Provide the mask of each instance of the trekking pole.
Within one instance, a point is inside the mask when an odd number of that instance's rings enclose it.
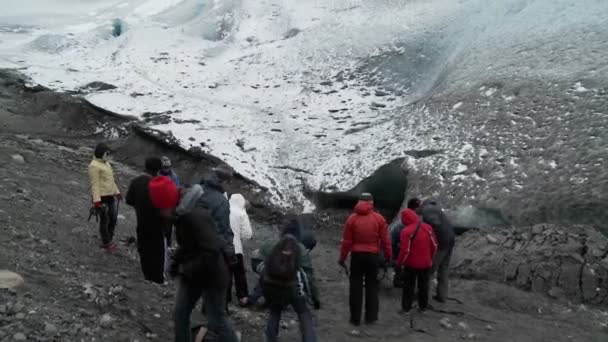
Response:
[[[350,277],[348,267],[345,265],[341,265],[341,266],[344,270],[346,274],[349,278],[349,275]]]

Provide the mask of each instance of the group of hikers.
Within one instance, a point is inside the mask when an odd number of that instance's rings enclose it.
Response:
[[[317,341],[311,308],[320,309],[321,303],[312,265],[311,253],[317,243],[310,226],[301,215],[290,216],[280,229],[277,237],[266,242],[251,253],[251,268],[257,275],[256,285],[251,293],[248,288],[242,240],[252,238],[253,230],[247,213],[248,201],[240,194],[228,194],[223,187],[221,179],[214,171],[204,177],[199,184],[184,186],[180,181],[167,157],[148,157],[145,162],[145,172],[131,181],[125,199],[127,204],[134,207],[137,219],[136,238],[143,276],[150,282],[166,284],[167,275],[175,279],[177,286],[174,317],[176,342],[189,342],[193,340],[190,317],[199,299],[203,299],[203,312],[207,319],[206,329],[201,329],[205,341],[235,342],[240,339],[228,318],[228,308],[234,283],[238,304],[243,307],[256,304],[262,296],[270,313],[265,332],[266,342],[277,341],[282,312],[291,306],[299,318],[302,340],[308,342]],[[454,233],[440,207],[433,201],[410,200],[397,221],[389,226],[384,218],[375,210],[371,193],[362,193],[352,213],[345,223],[338,264],[349,273],[350,287],[349,292],[350,322],[355,328],[360,325],[365,298],[365,324],[374,324],[379,318],[379,272],[392,266],[395,271],[393,285],[403,288],[402,305],[403,312],[411,311],[416,294],[420,312],[427,310],[431,276],[436,272],[438,281],[436,300],[443,303],[447,298],[449,261],[454,242]],[[89,166],[89,172],[93,210],[99,218],[99,228],[103,249],[113,253],[117,248],[113,241],[119,205],[123,198],[115,182],[110,160],[111,150],[104,142],[95,147],[94,159]],[[345,265],[350,254],[350,268]],[[176,248],[171,248],[174,235]]]

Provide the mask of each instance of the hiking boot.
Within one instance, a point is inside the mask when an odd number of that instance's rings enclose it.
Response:
[[[359,330],[355,329],[352,330],[347,333],[352,336],[359,337],[357,336],[361,336],[361,332]]]
[[[372,325],[376,323],[377,321],[377,319],[369,320],[366,319],[365,322],[366,325]]]
[[[118,251],[118,247],[117,245],[113,243],[111,243],[104,245],[102,248],[107,252],[111,253],[116,252]]]
[[[446,301],[446,300],[436,295],[432,297],[433,299],[434,300],[440,303],[445,303]]]

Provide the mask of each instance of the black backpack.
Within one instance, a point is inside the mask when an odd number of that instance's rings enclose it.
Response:
[[[299,244],[297,240],[293,237],[286,235],[274,246],[265,263],[264,274],[263,280],[274,285],[285,286],[290,286],[296,284],[297,280],[297,274],[301,264],[301,258]]]

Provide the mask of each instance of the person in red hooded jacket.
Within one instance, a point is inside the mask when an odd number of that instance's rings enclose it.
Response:
[[[397,260],[397,266],[402,269],[404,283],[402,301],[402,309],[405,313],[411,310],[415,289],[417,283],[418,289],[418,305],[420,311],[425,311],[428,306],[429,289],[430,275],[433,264],[434,257],[437,250],[437,244],[433,229],[430,225],[423,223],[414,210],[408,208],[402,211],[401,216],[402,222],[405,226],[400,235],[400,249],[399,256]]]
[[[379,286],[377,278],[380,266],[380,248],[382,248],[387,260],[392,260],[392,250],[388,234],[388,226],[384,218],[374,208],[372,195],[368,193],[363,193],[354,209],[354,213],[350,215],[346,222],[344,229],[339,264],[344,267],[348,255],[352,252],[351,262],[349,301],[350,307],[350,323],[356,326],[360,325],[362,306],[363,288],[365,283],[365,324],[371,324],[377,321],[379,308]]]

